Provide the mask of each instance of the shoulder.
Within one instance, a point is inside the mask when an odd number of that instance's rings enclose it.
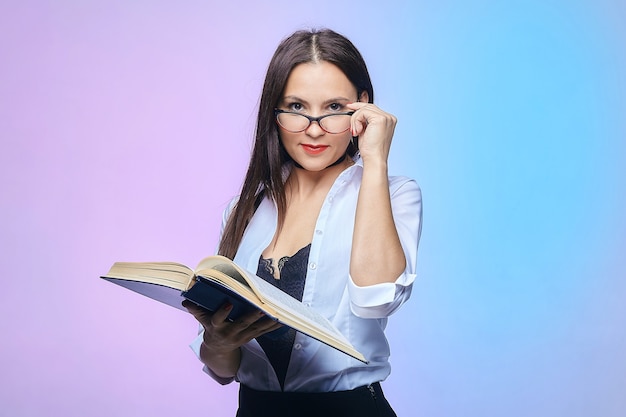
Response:
[[[230,199],[226,205],[224,210],[224,214],[228,215],[229,214],[234,210],[240,198],[240,197],[238,194]]]
[[[228,220],[231,214],[234,210],[239,200],[240,197],[241,196],[237,195],[233,197],[226,203],[225,207],[222,212],[222,226],[224,227]]]
[[[272,215],[275,213],[276,209],[275,205],[273,201],[269,196],[265,195],[267,193],[262,193],[257,196],[257,200],[255,203],[255,207],[254,211],[253,216],[257,216],[258,213],[262,213],[264,215]],[[229,218],[234,213],[242,196],[238,195],[230,199],[223,211],[223,221],[226,222]]]

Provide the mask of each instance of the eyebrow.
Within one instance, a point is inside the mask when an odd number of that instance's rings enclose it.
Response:
[[[282,98],[282,101],[286,101],[288,100],[293,101],[300,102],[304,104],[309,104],[307,101],[297,96],[291,95]],[[335,102],[339,102],[343,101],[350,102],[351,100],[345,97],[337,97],[329,99],[328,99],[323,102],[325,104]]]

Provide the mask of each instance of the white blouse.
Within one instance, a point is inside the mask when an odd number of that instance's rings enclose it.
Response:
[[[386,379],[391,370],[388,360],[390,351],[384,332],[388,316],[394,312],[409,298],[416,275],[417,250],[421,231],[422,206],[420,189],[415,181],[405,177],[389,177],[389,183],[393,215],[406,259],[406,269],[394,283],[385,283],[364,287],[356,286],[349,275],[351,246],[356,207],[363,167],[361,158],[341,173],[327,195],[318,217],[312,241],[302,302],[315,309],[331,321],[370,362],[365,364],[305,335],[297,332],[285,381],[284,391],[321,392],[347,390]],[[260,255],[270,243],[277,227],[277,211],[273,202],[267,198],[260,205],[246,230],[234,261],[249,271],[257,271]],[[271,364],[257,341],[253,340],[242,347],[241,365],[235,378],[225,379],[215,375],[205,366],[204,370],[222,385],[236,380],[256,390],[281,391],[280,385]],[[190,345],[198,357],[203,335],[202,331]],[[233,205],[233,201],[224,213],[222,229]]]

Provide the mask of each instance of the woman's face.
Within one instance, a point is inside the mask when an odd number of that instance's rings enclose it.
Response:
[[[357,92],[355,87],[338,67],[328,62],[322,61],[318,63],[306,63],[297,65],[291,72],[286,84],[282,98],[277,107],[281,110],[299,113],[314,117],[318,117],[329,114],[350,111],[344,105],[357,101]],[[334,163],[344,156],[352,135],[348,125],[348,129],[340,133],[328,133],[321,128],[318,122],[312,122],[303,132],[295,133],[286,130],[279,125],[280,136],[283,146],[292,159],[303,168],[310,171],[321,171]],[[345,116],[348,121],[350,116]]]

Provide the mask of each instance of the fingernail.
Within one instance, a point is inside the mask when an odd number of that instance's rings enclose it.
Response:
[[[232,309],[233,308],[233,304],[228,302],[228,303],[225,304],[224,309],[226,311],[228,311]]]

